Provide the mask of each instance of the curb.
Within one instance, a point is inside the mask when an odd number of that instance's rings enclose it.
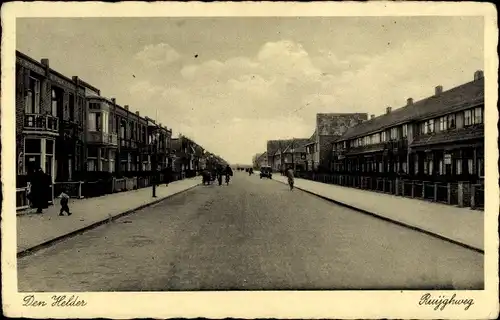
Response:
[[[150,206],[158,203],[166,199],[179,194],[190,190],[195,188],[201,184],[199,183],[184,190],[176,192],[160,199],[155,200],[151,202],[129,210],[119,213],[115,215],[93,223],[89,225],[70,232],[66,234],[61,235],[34,246],[30,248],[17,252],[17,258],[25,257],[45,248],[67,239],[75,236],[110,222],[127,215]]]
[[[454,244],[473,251],[480,253],[484,255],[484,250],[461,242],[444,236],[434,232],[426,230],[422,228],[415,226],[393,219],[384,216],[373,212],[358,208],[340,201],[332,199],[327,197],[299,187],[294,186],[294,189],[298,189],[305,192],[323,199],[336,204],[377,218],[388,222],[396,224],[400,226],[408,228],[428,235]],[[284,184],[288,183],[273,179],[271,180]]]

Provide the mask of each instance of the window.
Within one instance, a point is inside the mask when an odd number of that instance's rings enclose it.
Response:
[[[37,114],[40,113],[40,81],[32,77],[29,77],[28,87],[26,91],[25,100],[25,113],[33,113]]]
[[[464,125],[467,126],[472,125],[472,110],[466,110],[464,113]]]
[[[477,168],[478,166],[477,170],[479,177],[484,177],[484,159],[482,158],[478,158],[477,161]]]
[[[27,174],[31,170],[41,167],[42,158],[41,160],[41,147],[42,139],[25,139],[25,145],[24,160],[26,172]],[[41,168],[44,169],[46,168]]]
[[[390,131],[390,136],[391,140],[397,140],[398,138],[398,129],[396,126],[395,128],[391,128]]]
[[[434,119],[430,119],[425,122],[424,134],[434,133]]]
[[[54,154],[54,141],[52,140],[46,140],[46,151],[45,149],[46,154]]]
[[[386,142],[387,141],[386,138],[386,133],[384,130],[381,134],[381,140],[382,142]]]
[[[474,109],[474,116],[473,123],[476,124],[482,124],[483,122],[482,108],[480,107]]]
[[[440,176],[441,175],[443,175],[445,170],[444,169],[444,162],[441,158],[438,163],[438,168]]]
[[[97,171],[97,159],[93,159],[89,158],[87,161],[87,170],[90,171]]]
[[[416,157],[414,164],[414,174],[418,174],[419,172],[419,165],[418,160]]]
[[[455,167],[456,173],[457,175],[461,175],[462,173],[462,163],[461,159],[456,159],[455,163]]]
[[[58,112],[60,109],[61,100],[60,97],[60,91],[55,88],[52,88],[51,95],[51,106],[52,116],[56,117],[58,116]]]
[[[402,127],[402,136],[403,138],[407,137],[408,133],[408,125],[406,124],[405,123]]]
[[[99,119],[101,120],[97,121],[98,125],[98,129],[102,130],[102,132],[107,133],[109,132],[109,113],[105,111],[100,112],[102,113],[98,113],[98,119],[101,118]]]
[[[433,164],[433,160],[429,160],[428,163],[429,170],[429,174],[432,175],[434,172]]]
[[[409,172],[408,171],[407,164],[408,163],[404,162],[402,164],[402,171],[405,173]]]
[[[87,126],[89,131],[97,131],[97,113],[93,112],[90,112],[88,115],[88,122]]]
[[[474,173],[474,168],[473,159],[468,159],[467,164],[468,170],[468,174],[473,175]]]
[[[439,118],[439,127],[440,131],[446,131],[448,128],[447,124],[448,125],[446,117],[443,117]]]
[[[455,114],[451,114],[447,116],[447,128],[450,129],[454,129],[455,127],[456,120],[455,118]]]
[[[69,96],[69,119],[70,121],[74,121],[75,105],[75,97],[74,95],[70,93]]]
[[[383,163],[381,162],[379,162],[379,168],[378,172],[383,172]]]

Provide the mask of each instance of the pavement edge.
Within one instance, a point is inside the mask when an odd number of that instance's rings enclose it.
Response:
[[[111,217],[106,218],[95,222],[89,225],[70,232],[56,237],[52,239],[46,241],[27,249],[17,252],[17,259],[22,258],[30,255],[40,250],[48,247],[57,243],[85,232],[110,222],[139,210],[140,210],[158,203],[166,199],[179,194],[190,190],[195,188],[201,184],[199,183],[188,188],[174,193],[151,202],[125,211],[117,214]]]
[[[438,238],[473,251],[480,253],[484,255],[484,249],[479,248],[442,235],[422,228],[393,219],[387,217],[364,209],[359,208],[337,200],[332,199],[327,197],[305,189],[298,187],[294,186],[294,188],[316,196],[325,200],[348,208],[374,217],[414,230],[428,235],[434,237]],[[288,183],[273,179],[272,180],[286,185]]]

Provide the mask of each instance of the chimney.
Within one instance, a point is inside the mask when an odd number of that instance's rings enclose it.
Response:
[[[78,77],[79,76],[72,76],[72,79],[74,83],[78,84],[79,81],[77,80],[79,80]]]
[[[484,74],[482,70],[479,70],[475,72],[474,75],[474,80],[476,81],[481,79],[484,78]]]
[[[116,103],[116,99],[115,98],[111,98],[112,103],[115,105]]]
[[[409,106],[413,105],[413,98],[408,98],[407,101],[407,106]]]
[[[136,111],[135,114],[139,117],[140,116],[140,112],[138,111]]]
[[[440,85],[438,86],[436,86],[435,89],[435,96],[439,96],[443,91],[443,87]]]
[[[386,114],[392,113],[391,112],[392,108],[391,107],[387,107],[386,110]]]
[[[128,105],[124,105],[124,109],[128,111],[129,110],[129,106]]]
[[[375,117],[375,115],[373,114],[371,114],[371,118],[369,119],[374,119]]]
[[[49,66],[49,59],[45,58],[44,58],[42,59],[41,60],[41,64],[48,68]]]

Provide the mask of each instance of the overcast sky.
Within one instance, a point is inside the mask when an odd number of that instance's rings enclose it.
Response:
[[[379,115],[389,106],[402,107],[409,96],[417,100],[433,94],[435,85],[443,85],[444,90],[472,80],[474,71],[483,68],[483,19],[471,17],[422,17],[368,18],[364,17],[292,18],[73,18],[17,19],[17,49],[36,59],[49,58],[51,67],[68,76],[76,75],[100,89],[104,96],[115,97],[120,105],[128,104],[132,110],[154,118],[158,109],[159,121],[173,129],[175,134],[184,133],[207,149],[220,155],[230,162],[249,163],[254,153],[265,151],[267,139],[309,137],[314,131],[315,114],[319,112],[363,112]]]

